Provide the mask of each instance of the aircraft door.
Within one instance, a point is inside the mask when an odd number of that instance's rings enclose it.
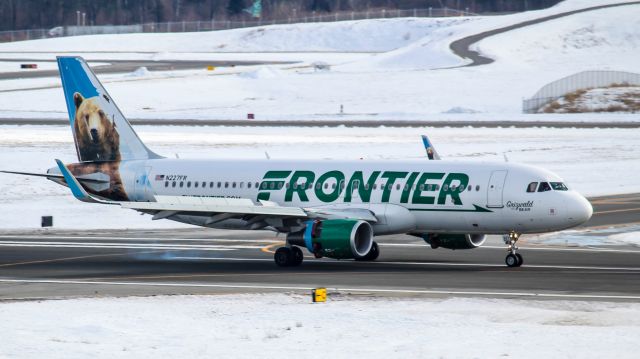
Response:
[[[153,195],[153,191],[151,187],[151,182],[149,178],[149,175],[151,171],[151,167],[149,166],[139,168],[136,172],[135,183],[134,198],[138,201],[149,201],[150,197]]]
[[[493,171],[490,178],[487,189],[487,207],[492,208],[500,208],[504,207],[503,202],[503,193],[504,185],[507,173],[507,170],[499,170],[497,171]]]

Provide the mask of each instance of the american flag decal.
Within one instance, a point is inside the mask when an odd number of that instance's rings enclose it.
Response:
[[[156,175],[155,178],[156,181],[160,181],[164,180],[164,177],[166,176],[162,175]]]

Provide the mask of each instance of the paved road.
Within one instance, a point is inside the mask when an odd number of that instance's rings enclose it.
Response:
[[[493,59],[483,56],[476,51],[469,49],[472,45],[488,37],[529,26],[579,13],[614,7],[640,4],[640,0],[635,2],[617,3],[591,7],[557,14],[540,18],[527,21],[477,34],[460,39],[451,43],[450,48],[455,54],[461,57],[470,59],[472,62],[463,66],[475,66],[489,64],[495,61]]]
[[[502,263],[506,249],[496,236],[488,244],[478,249],[465,251],[433,250],[416,238],[407,236],[379,236],[382,252],[378,261],[370,263],[307,258],[300,268],[279,268],[274,265],[271,253],[282,241],[269,232],[220,231],[201,229],[175,231],[111,231],[30,233],[0,235],[0,299],[9,299],[106,295],[135,295],[255,292],[273,291],[304,292],[313,287],[326,286],[333,293],[360,295],[427,295],[431,296],[466,295],[517,298],[640,300],[640,248],[572,248],[550,247],[528,244],[525,237],[521,250],[526,262],[522,268],[508,268]],[[587,226],[596,228],[606,224],[636,223],[640,217],[640,194],[593,199],[596,213]]]
[[[131,72],[141,67],[145,67],[151,71],[166,71],[175,70],[204,69],[208,66],[222,67],[241,66],[268,64],[282,64],[290,62],[246,61],[193,61],[189,60],[181,61],[176,60],[166,61],[138,60],[110,60],[106,59],[102,60],[98,59],[89,61],[94,63],[101,62],[109,63],[109,65],[92,67],[93,71],[98,74],[121,73],[126,73]],[[57,69],[52,70],[47,70],[8,72],[0,73],[0,80],[30,78],[53,77],[58,77],[59,73]],[[0,58],[0,61],[5,61],[22,63],[37,62],[52,62],[56,60],[35,60],[26,58],[22,59],[4,59]]]

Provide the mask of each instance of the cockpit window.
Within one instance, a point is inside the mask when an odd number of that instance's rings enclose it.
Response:
[[[548,182],[541,182],[538,189],[538,192],[542,192],[551,191],[551,187]]]
[[[536,192],[537,186],[538,186],[538,182],[531,182],[527,187],[527,188],[526,192],[530,193],[532,192]]]
[[[551,186],[554,190],[561,191],[568,191],[568,189],[566,185],[564,183],[560,182],[550,182]]]

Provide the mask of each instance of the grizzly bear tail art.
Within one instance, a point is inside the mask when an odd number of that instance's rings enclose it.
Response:
[[[79,161],[84,162],[105,162],[127,160],[140,160],[157,158],[161,157],[148,149],[139,138],[131,126],[83,58],[79,57],[58,57],[57,60],[71,125]]]

